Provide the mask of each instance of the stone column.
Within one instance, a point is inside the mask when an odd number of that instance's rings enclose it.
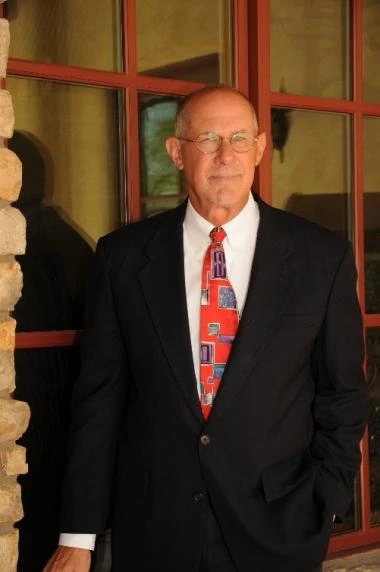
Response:
[[[15,572],[17,568],[18,552],[18,533],[13,524],[23,517],[20,486],[17,482],[17,475],[26,473],[25,449],[14,443],[27,429],[30,414],[28,404],[12,399],[12,393],[15,387],[14,355],[15,341],[15,321],[10,314],[21,294],[22,282],[22,273],[14,255],[25,253],[25,219],[19,211],[11,206],[12,201],[17,200],[21,186],[21,164],[17,156],[6,147],[7,139],[13,136],[14,119],[11,95],[6,89],[0,89],[0,571]],[[9,26],[7,20],[0,18],[0,80],[5,79],[9,44]]]

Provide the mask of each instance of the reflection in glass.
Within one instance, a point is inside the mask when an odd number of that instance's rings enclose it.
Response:
[[[177,171],[171,161],[166,151],[165,144],[165,139],[169,136],[174,134],[174,123],[179,98],[171,96],[159,96],[147,94],[139,94],[139,108],[141,175],[141,198],[143,205],[143,216],[149,216],[173,208],[179,204],[186,196],[185,183],[181,172]]]
[[[211,1],[195,0],[188,2],[181,0],[172,0],[168,2],[157,2],[157,0],[145,0],[136,3],[137,17],[137,39],[138,71],[146,75],[208,83],[223,83],[232,85],[233,81],[232,12],[231,0],[215,0]]]
[[[380,181],[379,158],[378,150],[380,146],[380,119],[373,117],[365,117],[364,123],[364,202],[365,257],[366,304],[366,313],[380,313]]]
[[[370,484],[372,525],[380,525],[380,327],[367,329],[367,378],[370,395],[370,418],[368,427],[369,441],[370,465]]]
[[[380,3],[376,0],[363,0],[363,93],[365,101],[369,102],[380,103],[380,80],[379,71],[380,49]]]
[[[118,95],[117,91],[25,79],[8,78],[7,83],[13,97],[16,118],[16,130],[13,138],[9,140],[9,147],[17,153],[23,164],[23,187],[16,205],[27,219],[27,252],[19,258],[24,277],[23,295],[15,309],[18,331],[73,329],[81,327],[83,293],[87,270],[98,237],[120,225],[120,211],[118,165]]]
[[[95,7],[91,0],[51,0],[43,2],[39,0],[30,0],[23,2],[12,1],[5,4],[5,17],[9,19],[11,36],[10,55],[11,57],[43,62],[114,71],[122,71],[121,9],[120,0],[103,0],[102,4]]]
[[[273,182],[273,203],[276,207],[284,209],[318,223],[347,238],[351,238],[353,220],[351,190],[351,165],[349,144],[351,140],[351,129],[349,117],[345,115],[274,108],[272,112],[272,128],[273,150],[272,164]]]
[[[24,572],[34,572],[42,570],[55,548],[58,540],[61,497],[61,488],[64,468],[69,419],[69,409],[72,387],[79,370],[79,351],[76,347],[29,349],[17,350],[15,354],[16,382],[15,399],[27,402],[31,409],[31,418],[27,431],[18,442],[27,449],[28,474],[19,476],[22,492],[22,498],[25,517],[16,525],[20,531],[19,555],[18,570]]]
[[[351,79],[349,70],[351,66],[350,37],[350,3],[345,0],[321,0],[309,2],[302,0],[270,0],[271,12],[271,89],[275,92],[284,92],[305,95],[347,99],[351,97]]]

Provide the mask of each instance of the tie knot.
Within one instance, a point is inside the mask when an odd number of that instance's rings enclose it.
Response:
[[[221,244],[226,236],[226,233],[223,227],[214,227],[210,232],[209,237],[210,235],[211,242],[214,243]]]

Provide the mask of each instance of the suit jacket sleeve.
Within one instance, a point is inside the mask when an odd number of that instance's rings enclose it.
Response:
[[[104,241],[100,240],[96,251],[93,269],[89,279],[85,315],[85,328],[81,344],[82,371],[73,391],[71,429],[68,464],[65,480],[62,508],[61,528],[62,532],[80,533],[97,533],[106,529],[110,508],[113,476],[122,416],[125,408],[127,379],[125,350],[114,306],[107,259],[104,248]]]
[[[364,354],[361,315],[356,292],[356,271],[351,246],[348,244],[338,268],[330,293],[325,316],[320,335],[317,340],[313,356],[313,365],[316,382],[316,392],[314,404],[314,414],[315,428],[312,446],[312,454],[321,461],[317,477],[317,490],[335,514],[342,519],[349,508],[352,497],[354,479],[360,464],[361,457],[359,445],[368,416],[368,396],[362,366]]]

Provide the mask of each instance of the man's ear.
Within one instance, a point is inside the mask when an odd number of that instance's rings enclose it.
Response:
[[[167,138],[165,143],[167,152],[171,159],[174,164],[178,170],[183,170],[184,167],[182,158],[180,142],[176,137],[172,136]]]
[[[265,131],[258,136],[257,144],[256,155],[255,165],[258,166],[261,161],[264,151],[265,150],[267,141]]]

